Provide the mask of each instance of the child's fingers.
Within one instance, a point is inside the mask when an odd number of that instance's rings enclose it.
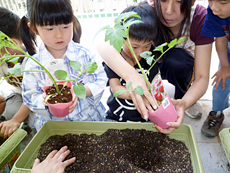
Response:
[[[72,163],[76,160],[76,157],[74,157],[72,158],[67,160],[63,162],[64,166],[66,167]]]
[[[37,157],[34,162],[33,167],[37,166],[40,162],[40,161]]]
[[[64,159],[63,160],[65,159],[64,155],[62,155],[66,150],[67,152],[68,147],[66,146],[62,147],[58,152],[57,151],[54,157],[57,158],[59,158],[60,156]]]

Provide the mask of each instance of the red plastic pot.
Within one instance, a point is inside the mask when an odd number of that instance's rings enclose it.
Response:
[[[64,117],[69,114],[69,105],[70,107],[73,103],[73,99],[71,102],[66,103],[62,103],[52,104],[48,103],[48,107],[51,114],[56,117]],[[73,97],[72,83],[69,80],[67,83],[67,86],[71,88],[71,93]],[[51,86],[44,86],[43,88],[44,92]],[[64,84],[64,82],[60,82],[62,83],[58,83],[60,84]]]

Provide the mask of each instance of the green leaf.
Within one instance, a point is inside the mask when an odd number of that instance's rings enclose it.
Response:
[[[80,99],[84,99],[86,96],[86,90],[83,84],[81,83],[77,83],[77,84],[73,86],[73,90],[76,96],[80,98]]]
[[[93,73],[98,67],[96,62],[89,62],[85,64],[85,69],[87,73]]]
[[[122,39],[127,37],[126,31],[125,33],[124,28],[123,26],[118,26],[115,28],[109,28],[106,30],[105,41],[105,42],[109,40],[110,40],[110,45],[114,45],[113,46],[119,53],[121,50],[122,46],[124,42],[124,39]]]
[[[132,82],[129,82],[126,86],[127,90],[132,84]]]
[[[165,45],[166,47],[167,43],[164,43],[160,45],[155,48],[154,51],[161,51],[161,53],[163,53],[163,49]]]
[[[153,59],[155,55],[151,56],[152,54],[152,52],[151,51],[147,51],[143,52],[139,55],[146,60],[148,65],[150,65],[151,66]]]
[[[175,38],[175,39],[171,41],[168,45],[169,48],[173,48],[177,43],[177,38]]]
[[[70,65],[73,69],[77,71],[81,71],[81,63],[77,61],[70,61]]]
[[[122,90],[118,90],[120,91],[116,91],[114,94],[114,97],[116,97],[120,95],[125,93],[127,91]]]
[[[137,94],[142,95],[144,94],[144,91],[142,87],[139,86],[134,89]]]
[[[185,38],[186,37],[180,37],[178,41],[177,40],[177,44],[181,43]]]
[[[136,20],[132,19],[132,20],[127,21],[124,25],[125,28],[127,28],[134,24],[143,23],[144,23],[144,22],[140,20]]]
[[[126,20],[131,17],[134,17],[141,18],[136,12],[132,11],[130,12],[128,12],[120,14],[115,20],[115,23],[118,23],[123,21],[124,23],[125,21]]]
[[[103,27],[99,29],[99,30],[96,34],[93,39],[94,40],[97,35],[102,31],[107,29],[111,26],[107,25]]]
[[[9,68],[7,71],[9,72],[7,73],[14,74],[20,75],[21,73],[21,65],[19,63],[15,64],[16,65],[12,68]]]
[[[55,74],[57,77],[57,78],[62,79],[66,79],[67,75],[67,72],[63,70],[57,70],[56,69]]]
[[[18,59],[21,57],[16,57],[7,61],[10,62],[11,62],[15,64],[18,63]]]

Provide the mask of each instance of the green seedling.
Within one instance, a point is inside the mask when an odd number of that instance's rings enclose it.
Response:
[[[129,37],[129,29],[131,25],[139,23],[143,23],[140,16],[135,12],[129,12],[121,14],[115,19],[114,23],[114,27],[110,27],[109,25],[102,27],[96,34],[96,35],[100,32],[104,30],[106,31],[105,34],[105,42],[109,41],[112,46],[119,52],[121,52],[121,49],[124,42],[128,47],[132,53],[135,59],[148,86],[148,90],[151,91],[150,83],[148,82],[147,75],[148,73],[152,68],[161,58],[166,52],[172,48],[177,44],[181,43],[183,41],[184,37],[177,39],[172,40],[170,43],[164,43],[156,47],[153,51],[153,52],[149,51],[146,51],[141,54],[141,58],[142,56],[147,62],[150,66],[150,67],[146,73],[143,70],[133,50]],[[131,91],[127,89],[132,85],[132,83],[127,83],[126,86],[127,90],[126,91],[122,90],[120,90],[114,93],[114,97],[116,97],[128,91]],[[143,95],[144,91],[143,87],[138,86],[138,87],[134,89],[137,94]],[[156,59],[154,57],[153,53],[155,51],[160,51],[161,55]],[[139,19],[137,20],[129,19],[131,17],[135,17]]]
[[[15,64],[13,68],[8,69],[9,76],[8,74],[8,76],[3,79],[5,79],[9,78],[15,74],[21,74],[24,72],[43,72],[47,74],[51,79],[55,87],[58,94],[62,91],[59,89],[57,84],[61,82],[73,81],[77,81],[78,78],[85,73],[93,73],[98,67],[96,63],[97,62],[90,62],[85,65],[84,70],[83,72],[81,69],[81,63],[77,61],[70,61],[70,66],[75,70],[80,72],[79,76],[75,79],[71,79],[67,74],[67,72],[63,70],[59,70],[55,71],[55,74],[59,80],[55,80],[54,78],[48,70],[41,64],[35,59],[26,52],[19,47],[12,39],[2,32],[0,30],[0,49],[5,49],[6,52],[3,56],[0,52],[0,65],[5,62],[11,62]],[[43,70],[29,70],[21,71],[21,66],[18,62],[19,57],[27,57],[31,59],[39,65]],[[75,82],[77,83],[73,86],[73,90],[76,96],[82,99],[86,98],[86,90],[83,84],[79,83]],[[7,48],[15,49],[20,51],[24,54],[22,55],[14,55],[10,54],[7,50]],[[66,85],[65,83],[63,87]]]

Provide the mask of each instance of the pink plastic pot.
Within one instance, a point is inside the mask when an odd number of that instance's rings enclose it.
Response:
[[[73,99],[71,102],[65,103],[49,104],[48,102],[48,107],[51,114],[56,117],[64,117],[69,114],[69,106],[73,104]],[[71,88],[71,93],[73,97],[72,83],[69,80],[67,83],[67,86]],[[44,86],[43,89],[45,91],[51,86]],[[59,84],[64,84],[64,82],[60,82]]]
[[[158,108],[156,111],[152,112],[148,112],[149,119],[157,125],[163,128],[168,128],[169,126],[165,124],[168,122],[174,122],[176,121],[178,116],[176,111],[167,92],[164,87],[160,73],[156,74],[156,75],[151,83],[151,86],[153,98]]]
[[[174,122],[176,121],[178,116],[174,107],[169,96],[167,95],[160,106],[156,111],[152,112],[149,111],[148,113],[149,119],[157,125],[163,128],[168,128],[169,126],[165,123],[170,122]]]

